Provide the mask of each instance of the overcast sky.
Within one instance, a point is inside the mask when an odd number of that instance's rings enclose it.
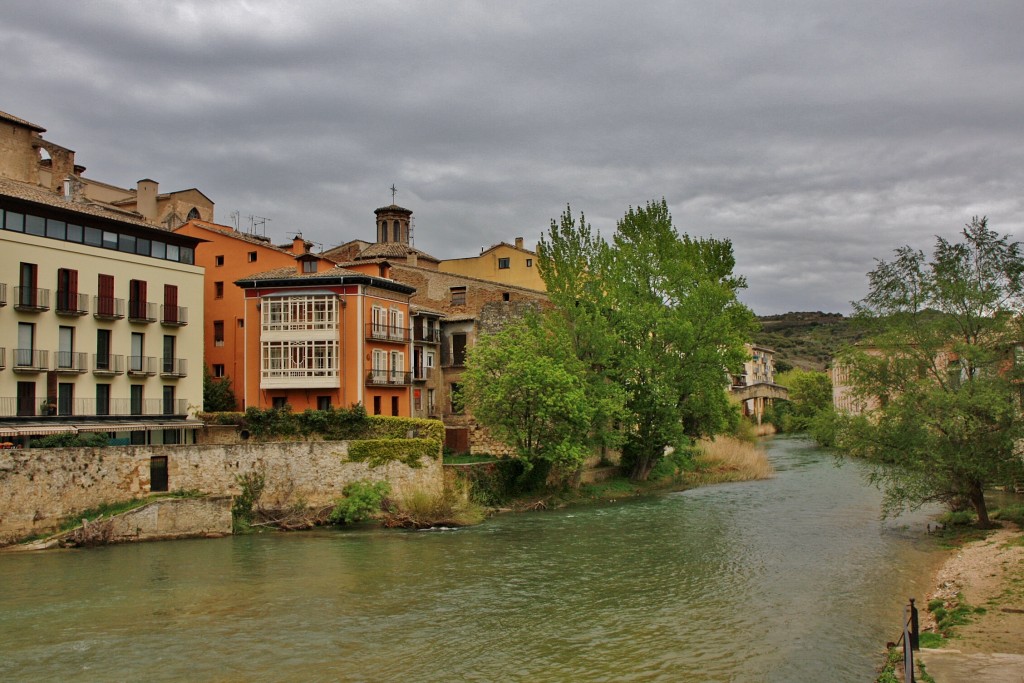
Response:
[[[74,149],[88,177],[132,188],[144,176],[158,180],[162,192],[196,186],[216,202],[216,221],[232,225],[231,212],[268,218],[267,234],[281,242],[297,231],[327,248],[354,238],[374,240],[373,209],[391,203],[390,185],[398,187],[397,203],[414,211],[416,246],[440,258],[468,257],[497,242],[523,235],[529,247],[568,204],[605,235],[630,206],[665,197],[681,233],[730,239],[749,287],[741,296],[759,315],[796,310],[849,311],[849,301],[865,296],[867,270],[902,243],[929,249],[936,234],[952,238],[973,215],[987,215],[994,230],[1022,238],[1024,228],[1024,3],[943,1],[787,2],[565,2],[50,2],[6,3],[0,21],[0,109],[47,128],[46,139]]]

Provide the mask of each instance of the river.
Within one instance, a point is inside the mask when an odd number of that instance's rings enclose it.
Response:
[[[381,681],[872,681],[885,641],[897,637],[905,597],[925,595],[927,574],[943,557],[923,537],[924,516],[879,522],[880,494],[865,483],[858,463],[835,466],[833,457],[799,438],[775,438],[766,444],[778,475],[773,480],[715,486],[673,494],[565,510],[500,515],[477,527],[450,531],[333,530],[115,546],[83,550],[0,555],[0,680]]]

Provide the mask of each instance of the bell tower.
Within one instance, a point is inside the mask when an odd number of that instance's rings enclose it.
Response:
[[[379,208],[375,210],[376,219],[377,243],[396,243],[410,245],[410,222],[412,211],[394,204]]]

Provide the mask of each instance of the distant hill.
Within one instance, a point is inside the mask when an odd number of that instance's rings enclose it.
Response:
[[[809,370],[823,370],[827,368],[831,359],[839,349],[857,340],[857,335],[851,324],[851,319],[836,313],[808,312],[792,312],[784,314],[758,317],[762,329],[753,335],[755,343],[775,350],[776,369],[782,371],[793,367]]]

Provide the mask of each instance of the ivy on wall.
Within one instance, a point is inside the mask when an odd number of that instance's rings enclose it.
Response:
[[[440,443],[432,439],[418,438],[410,439],[369,439],[350,442],[348,456],[351,461],[366,462],[371,468],[386,464],[393,461],[401,462],[412,468],[422,467],[422,458],[427,457],[439,458],[440,454]]]

